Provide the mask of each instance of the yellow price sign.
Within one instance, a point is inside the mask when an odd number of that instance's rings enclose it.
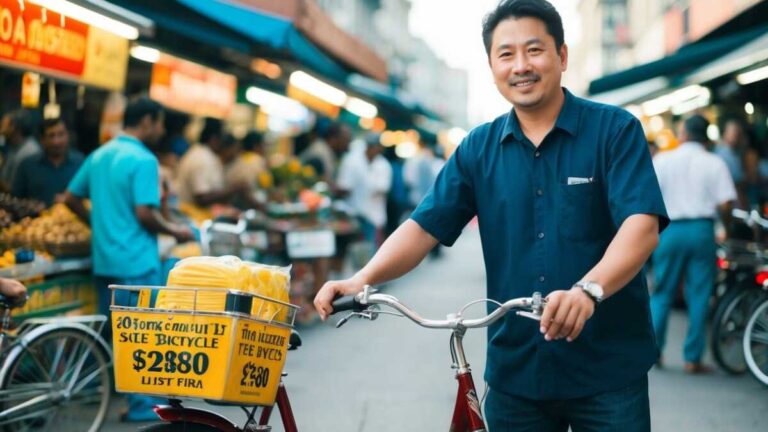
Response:
[[[274,403],[286,356],[291,329],[250,319],[236,317],[126,311],[113,311],[113,333],[116,389],[121,392],[151,394],[173,397],[193,397],[257,405],[270,405]]]
[[[116,366],[115,380],[118,391],[176,396],[207,397],[218,399],[222,392],[222,383],[226,377],[233,327],[231,318],[189,315],[113,311],[113,337]]]

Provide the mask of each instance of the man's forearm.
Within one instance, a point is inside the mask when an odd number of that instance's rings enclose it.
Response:
[[[138,219],[142,226],[148,231],[152,233],[159,233],[166,234],[176,237],[179,233],[180,227],[165,219],[162,215],[159,209],[144,206],[137,208],[136,213]]]
[[[608,297],[621,289],[637,275],[658,244],[659,239],[658,228],[658,217],[654,215],[637,214],[627,218],[610,244],[603,257],[594,268],[584,276],[584,280],[597,282],[603,287],[605,296]]]
[[[74,195],[67,191],[64,199],[65,204],[82,222],[89,226],[90,226],[90,213],[85,207],[81,198]]]
[[[373,285],[383,283],[397,278],[405,274],[417,266],[436,245],[438,241],[413,220],[408,219],[388,238],[367,265],[353,277],[363,283]]]

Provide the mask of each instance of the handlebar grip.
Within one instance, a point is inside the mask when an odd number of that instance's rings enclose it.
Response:
[[[368,306],[360,303],[356,300],[355,296],[339,296],[333,301],[332,306],[333,310],[330,314],[335,314],[340,312],[349,311],[360,312],[366,309]]]

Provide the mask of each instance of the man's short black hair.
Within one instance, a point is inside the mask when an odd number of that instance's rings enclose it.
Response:
[[[125,109],[123,123],[124,127],[133,127],[138,126],[143,118],[149,115],[152,120],[156,121],[164,110],[162,105],[146,96],[140,96],[130,99]]]
[[[67,126],[63,119],[59,117],[49,118],[44,120],[40,128],[41,137],[45,135],[46,131],[51,128],[60,124],[63,124],[66,129]]]
[[[224,133],[224,128],[223,124],[221,120],[208,117],[210,118],[205,118],[204,125],[203,129],[200,134],[200,143],[208,143],[214,138],[219,138],[223,137]]]
[[[39,117],[36,112],[28,109],[18,109],[8,114],[9,117],[15,128],[20,132],[23,137],[29,137],[34,135],[37,130]]]
[[[683,126],[689,140],[700,143],[707,143],[708,141],[707,130],[709,126],[708,120],[700,114],[696,114],[689,117],[684,121]]]
[[[242,141],[242,147],[244,151],[253,151],[257,148],[263,146],[263,135],[255,130],[250,130],[245,136]]]
[[[561,17],[555,8],[547,0],[502,0],[493,11],[486,15],[483,21],[482,35],[487,55],[490,56],[493,33],[499,23],[509,18],[520,18],[529,17],[538,19],[544,22],[548,33],[554,38],[557,51],[559,52],[564,43],[564,31]]]

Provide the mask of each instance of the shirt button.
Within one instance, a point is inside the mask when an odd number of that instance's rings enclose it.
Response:
[[[541,189],[537,189],[536,194],[538,196],[542,196],[543,194],[543,190]]]
[[[545,235],[543,232],[539,232],[541,233],[538,233],[538,237],[539,239],[543,239]]]
[[[538,282],[543,282],[541,283],[545,282],[545,277],[543,276],[539,276],[538,280],[540,281]]]
[[[539,158],[541,153],[539,152],[541,151],[536,151],[534,154],[535,157],[538,158]]]

